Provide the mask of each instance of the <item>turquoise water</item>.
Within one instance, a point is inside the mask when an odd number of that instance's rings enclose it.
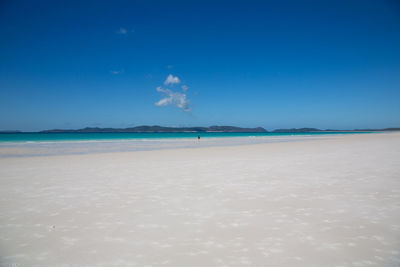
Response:
[[[83,141],[106,140],[147,139],[169,139],[192,138],[196,139],[199,133],[0,133],[0,142],[32,142],[55,141]],[[318,132],[296,133],[223,133],[210,132],[206,133],[200,133],[201,138],[205,138],[210,137],[214,138],[219,137],[223,138],[230,137],[254,137],[261,136],[259,137],[276,136],[302,136],[326,135],[370,133],[371,132]]]

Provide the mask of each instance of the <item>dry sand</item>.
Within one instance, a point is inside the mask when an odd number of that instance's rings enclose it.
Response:
[[[93,153],[82,155],[68,155],[0,158],[0,266],[286,266],[400,266],[400,133],[380,134],[329,136],[312,140],[280,143],[131,152]]]

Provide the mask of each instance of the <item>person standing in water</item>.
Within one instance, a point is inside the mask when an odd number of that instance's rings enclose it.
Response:
[[[197,139],[198,137],[198,141],[200,141],[200,135],[198,135]]]

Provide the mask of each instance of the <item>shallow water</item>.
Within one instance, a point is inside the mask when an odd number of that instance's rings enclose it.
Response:
[[[0,158],[35,156],[50,156],[57,155],[80,154],[118,152],[141,151],[168,149],[196,148],[216,146],[231,146],[270,143],[285,142],[291,142],[339,137],[342,134],[303,134],[287,135],[282,134],[276,135],[243,136],[225,135],[230,137],[223,137],[222,133],[217,137],[204,137],[199,140],[197,138],[174,138],[170,137],[166,138],[150,138],[116,139],[82,140],[68,140],[32,141],[0,142]]]
[[[308,135],[312,136],[327,135],[345,134],[364,133],[370,133],[368,132],[318,132],[296,133],[290,133],[286,132],[278,133],[240,133],[218,132],[207,132],[203,133],[191,132],[183,132],[179,133],[0,133],[0,143],[9,142],[27,142],[60,141],[84,141],[104,140],[147,139],[196,139],[199,134],[203,138],[216,138],[239,137],[263,137],[286,136],[301,136]]]

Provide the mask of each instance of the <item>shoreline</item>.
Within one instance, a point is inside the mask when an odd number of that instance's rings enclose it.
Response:
[[[268,132],[264,133],[256,132],[157,132],[153,133],[145,132],[141,133],[107,132],[102,132],[88,133],[84,132],[46,133],[37,132],[29,133],[6,133],[0,134],[0,144],[28,142],[49,142],[84,141],[96,141],[129,140],[157,140],[180,139],[188,139],[195,138],[199,135],[205,138],[222,138],[245,137],[264,137],[287,136],[314,136],[326,135],[349,134],[385,133],[385,131],[376,132],[372,131],[317,131],[313,132]],[[16,137],[20,137],[25,135],[25,139],[19,139]],[[39,135],[43,139],[37,139]]]
[[[298,142],[310,140],[327,139],[334,138],[337,136],[346,136],[370,134],[392,134],[390,133],[364,133],[326,134],[314,134],[309,135],[305,134],[281,135],[259,136],[239,136],[217,137],[202,137],[200,141],[192,137],[174,138],[158,138],[136,139],[111,139],[89,140],[65,140],[43,141],[0,142],[0,158],[40,156],[75,155],[97,153],[132,152],[137,151],[151,151],[164,150],[217,147],[242,146],[256,144],[266,144],[280,142]]]

